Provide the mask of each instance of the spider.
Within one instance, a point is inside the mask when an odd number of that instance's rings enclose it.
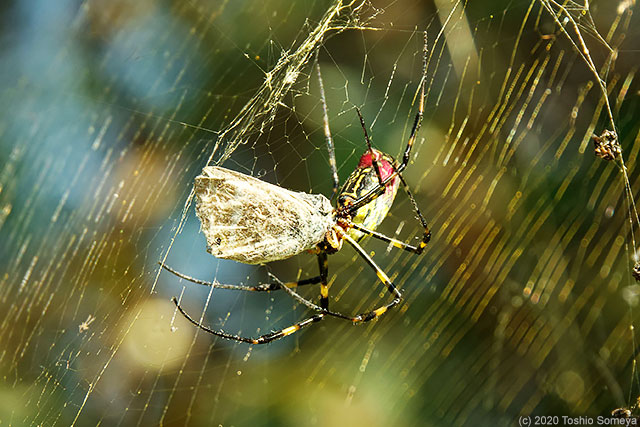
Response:
[[[429,242],[431,234],[426,221],[401,173],[409,163],[410,154],[423,117],[425,76],[427,63],[427,42],[425,33],[423,68],[418,109],[400,164],[389,155],[373,148],[360,110],[356,107],[367,147],[356,168],[340,189],[335,156],[335,149],[330,130],[323,82],[319,64],[316,58],[316,67],[323,113],[324,134],[328,150],[333,186],[331,200],[337,199],[335,209],[325,196],[294,192],[221,167],[206,167],[195,183],[195,192],[198,198],[196,210],[208,243],[207,250],[216,257],[230,259],[249,264],[263,264],[271,261],[285,259],[305,251],[316,254],[319,267],[319,276],[292,282],[284,283],[269,272],[273,283],[254,286],[229,285],[204,281],[183,274],[162,263],[162,267],[177,276],[194,283],[217,288],[250,291],[273,291],[282,289],[296,300],[317,313],[288,327],[255,338],[239,336],[210,328],[193,319],[181,306],[177,298],[171,298],[180,313],[195,326],[211,334],[224,338],[252,344],[264,344],[284,337],[327,317],[334,317],[357,323],[367,322],[377,318],[401,302],[402,294],[386,274],[358,243],[366,236],[374,237],[406,251],[421,254]],[[392,297],[392,301],[368,312],[354,315],[346,315],[329,309],[328,274],[328,256],[340,250],[344,241],[350,244],[374,271]],[[404,188],[424,232],[419,243],[415,246],[374,231],[387,215],[400,185]],[[319,306],[304,298],[291,288],[320,283]]]
[[[592,135],[592,138],[594,142],[594,148],[596,156],[606,160],[614,160],[617,155],[621,154],[622,151],[618,139],[617,135],[615,131],[605,130],[600,136]]]

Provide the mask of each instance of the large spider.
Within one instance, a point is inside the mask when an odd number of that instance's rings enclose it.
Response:
[[[356,107],[368,149],[361,157],[358,165],[340,189],[336,165],[334,145],[330,131],[322,76],[317,61],[316,67],[323,110],[324,129],[333,181],[332,201],[338,195],[335,209],[325,196],[294,192],[221,167],[205,167],[202,174],[195,179],[195,191],[198,199],[196,209],[208,243],[207,250],[218,258],[230,259],[249,264],[262,264],[291,257],[304,251],[316,253],[319,266],[319,276],[294,282],[284,283],[269,273],[274,283],[254,286],[228,285],[203,281],[178,272],[161,263],[162,267],[179,277],[194,283],[218,288],[251,291],[269,291],[282,289],[295,299],[318,313],[289,327],[254,338],[243,337],[207,327],[190,317],[183,309],[176,298],[172,299],[181,313],[193,324],[206,332],[228,339],[255,344],[264,344],[289,335],[328,316],[345,319],[355,323],[366,322],[378,317],[400,303],[402,294],[385,273],[357,242],[367,235],[385,241],[398,248],[418,254],[422,253],[430,239],[430,232],[425,219],[401,173],[408,164],[412,147],[421,124],[424,102],[424,77],[426,69],[426,33],[425,36],[423,71],[417,113],[400,165],[389,155],[372,147],[362,115]],[[372,311],[354,315],[346,315],[329,309],[327,256],[340,250],[345,239],[375,272],[394,300]],[[387,236],[375,231],[390,209],[401,183],[405,190],[424,231],[421,241],[415,246]],[[313,304],[290,288],[320,283],[320,305]]]

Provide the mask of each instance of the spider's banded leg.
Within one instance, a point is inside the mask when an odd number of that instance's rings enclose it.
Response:
[[[391,308],[399,304],[402,299],[402,294],[394,285],[386,274],[373,260],[364,250],[360,245],[347,234],[343,234],[343,238],[349,242],[359,254],[369,265],[373,269],[374,269],[379,279],[387,288],[387,289],[394,297],[393,301],[370,312],[361,314],[353,317],[351,320],[355,323],[366,322],[374,319],[384,314]]]
[[[198,279],[192,277],[179,272],[160,262],[161,267],[178,277],[193,283],[214,288],[234,290],[249,291],[262,292],[280,290],[282,286],[289,287],[297,287],[312,284],[320,283],[322,279],[321,275],[312,278],[300,280],[295,282],[289,282],[282,284],[278,283],[262,284],[254,286],[231,285],[211,282]]]
[[[419,109],[416,115],[410,136],[406,147],[403,155],[402,162],[396,170],[397,174],[398,173],[402,172],[406,167],[409,162],[411,150],[414,144],[416,137],[416,135],[420,128],[423,116],[424,102],[424,82],[421,88],[421,93],[419,101]]]
[[[279,280],[276,276],[269,272],[270,277],[275,281],[281,285],[282,289],[297,301],[309,308],[313,310],[317,311],[322,314],[346,320],[354,321],[354,316],[347,315],[337,312],[331,311],[327,309],[321,307],[306,299],[288,287],[284,287],[284,283]]]
[[[424,102],[424,82],[422,85],[419,103],[419,110],[415,118],[411,133],[403,155],[402,163],[398,167],[394,167],[394,172],[377,186],[364,195],[349,206],[349,211],[351,214],[355,214],[359,208],[369,203],[384,193],[387,185],[388,184],[405,169],[409,162],[411,150],[414,144],[417,132],[420,128],[423,114]],[[379,173],[378,169],[375,170]]]
[[[319,267],[321,280],[320,285],[320,295],[321,293],[320,304],[321,308],[327,310],[329,305],[328,283],[328,263],[327,254],[323,252],[317,255]]]
[[[419,244],[416,246],[406,243],[361,226],[361,225],[349,222],[350,226],[364,233],[384,241],[392,244],[394,247],[413,252],[420,255],[429,242],[431,237],[431,233],[426,221],[420,210],[416,201],[409,187],[404,178],[401,174],[397,174],[411,202],[417,217],[421,224],[424,230],[423,237]]]
[[[335,197],[339,189],[339,180],[337,170],[337,166],[335,154],[335,149],[331,134],[329,125],[328,112],[322,76],[319,63],[316,56],[316,67],[319,83],[321,100],[323,111],[323,119],[325,139],[327,144],[329,157],[329,163],[331,168],[333,183],[333,190],[331,200]]]
[[[422,252],[429,242],[431,238],[431,233],[426,220],[421,212],[417,203],[410,189],[403,176],[399,174],[400,179],[404,189],[412,204],[417,217],[421,224],[424,230],[423,236],[422,240],[417,247],[418,249],[417,254],[423,253]]]
[[[387,184],[388,184],[405,169],[409,162],[411,150],[413,146],[423,118],[425,90],[427,59],[427,36],[425,31],[424,39],[423,62],[423,74],[421,82],[420,95],[418,103],[419,105],[417,114],[416,114],[408,142],[403,155],[401,164],[395,168],[394,172],[382,182],[380,182],[378,187],[374,188],[353,203],[349,208],[349,213],[353,215],[361,207],[369,203],[384,193]]]
[[[354,228],[364,233],[373,237],[391,244],[395,247],[401,249],[418,254],[422,253],[423,250],[426,245],[422,246],[422,241],[420,245],[416,246],[404,242],[387,236],[383,234],[366,228],[354,223],[350,222],[349,225]],[[430,232],[429,235],[430,238]]]
[[[275,281],[278,289],[283,289],[295,299],[303,304],[319,313],[281,330],[260,336],[256,338],[249,338],[231,334],[220,330],[214,330],[202,324],[191,317],[180,305],[176,297],[172,298],[172,300],[182,315],[192,324],[208,333],[227,339],[254,344],[265,344],[292,334],[297,331],[313,323],[321,321],[327,315],[353,321],[352,317],[328,311],[303,298],[275,276],[269,272],[270,277]],[[319,277],[313,279],[320,279],[320,275]]]
[[[386,186],[398,174],[395,172],[387,178],[382,184],[377,186],[372,189],[366,194],[358,199],[350,205],[349,204],[348,210],[349,214],[353,216],[356,215],[358,210],[363,206],[369,203],[374,200],[385,192]]]
[[[402,162],[398,168],[396,168],[396,172],[400,173],[404,170],[409,162],[411,149],[415,141],[416,135],[420,128],[423,116],[425,92],[427,58],[427,35],[425,31],[424,36],[423,61],[423,69],[418,111],[415,118],[408,142],[403,155]]]
[[[355,315],[347,315],[337,312],[328,310],[321,307],[306,299],[288,287],[281,288],[299,302],[311,309],[317,311],[321,314],[338,318],[356,323],[369,321],[383,314],[390,308],[399,303],[402,297],[401,293],[394,286],[386,275],[363,250],[357,243],[345,235],[360,254],[376,272],[381,281],[386,285],[389,290],[396,298],[390,303],[371,312]],[[285,285],[273,274],[269,273],[272,279]]]
[[[364,119],[359,109],[356,106],[356,111],[359,117],[360,123],[364,133],[365,139],[367,145],[372,159],[372,163],[375,171],[378,178],[379,185],[383,187],[383,181],[379,167],[378,163],[374,155],[372,145],[366,129],[366,125],[365,124]]]
[[[256,338],[249,338],[231,334],[220,330],[215,330],[203,325],[188,315],[180,305],[177,298],[173,297],[172,300],[182,315],[191,323],[204,331],[213,335],[232,340],[253,344],[265,344],[292,334],[297,331],[313,323],[321,321],[324,317],[324,314],[320,313],[298,322],[293,325],[275,332],[263,335]]]
[[[345,319],[351,319],[351,316],[344,315],[340,313],[330,311],[313,303],[294,291],[289,287],[283,286],[286,284],[277,277],[270,272],[268,273],[272,280],[279,284],[281,289],[282,289],[297,301],[309,308],[313,310],[317,311],[323,314]]]

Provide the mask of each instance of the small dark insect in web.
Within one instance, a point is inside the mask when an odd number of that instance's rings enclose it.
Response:
[[[640,261],[639,261],[637,262],[636,262],[632,270],[632,275],[636,280],[640,282]]]
[[[631,410],[630,410],[626,408],[617,408],[611,412],[612,417],[617,418],[630,418],[631,416]]]
[[[172,300],[186,319],[199,328],[214,335],[233,340],[255,344],[264,344],[289,335],[328,316],[358,323],[372,321],[400,303],[403,295],[388,276],[358,243],[366,236],[377,238],[397,248],[421,255],[429,241],[431,234],[426,221],[401,173],[406,168],[423,117],[426,66],[427,60],[427,41],[425,32],[423,69],[417,113],[400,164],[391,156],[372,147],[362,114],[356,107],[367,148],[358,165],[340,188],[320,66],[315,58],[323,113],[325,138],[328,149],[333,186],[331,200],[335,200],[336,206],[324,195],[294,192],[247,175],[217,166],[207,166],[195,180],[196,212],[207,241],[207,251],[218,258],[233,260],[248,264],[263,264],[273,261],[286,259],[306,251],[317,255],[319,270],[319,276],[285,284],[270,273],[273,283],[252,286],[228,285],[204,281],[182,274],[163,264],[163,268],[177,276],[195,283],[217,288],[250,291],[273,291],[281,289],[298,301],[317,313],[286,328],[254,338],[243,337],[207,327],[190,317],[174,296]],[[329,310],[328,256],[340,250],[344,241],[350,244],[360,256],[374,271],[392,297],[392,301],[372,311],[351,315]],[[415,246],[374,231],[388,214],[401,184],[407,195],[424,232]],[[291,288],[320,283],[320,297],[318,305],[302,297]]]
[[[611,412],[611,416],[615,418],[628,419],[632,418],[637,421],[638,417],[633,414],[638,408],[640,404],[640,397],[637,397],[635,404],[628,408],[627,407],[623,407],[615,409]],[[635,421],[633,424],[636,425]],[[624,424],[627,425],[629,424]]]
[[[592,137],[594,144],[595,155],[605,160],[614,160],[617,155],[621,154],[621,147],[618,141],[617,135],[614,131],[606,130],[599,136],[593,135]]]

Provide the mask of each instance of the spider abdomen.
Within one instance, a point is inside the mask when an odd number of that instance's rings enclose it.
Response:
[[[357,168],[350,175],[341,190],[338,199],[338,206],[346,207],[367,194],[379,185],[379,178],[373,163],[374,156],[380,172],[380,176],[383,181],[393,174],[395,161],[391,156],[373,148],[372,152],[366,151],[361,157]],[[396,175],[386,186],[385,192],[367,204],[359,208],[351,219],[352,222],[374,231],[388,214],[397,193],[400,181]],[[366,234],[354,229],[349,229],[349,236],[358,241]]]

